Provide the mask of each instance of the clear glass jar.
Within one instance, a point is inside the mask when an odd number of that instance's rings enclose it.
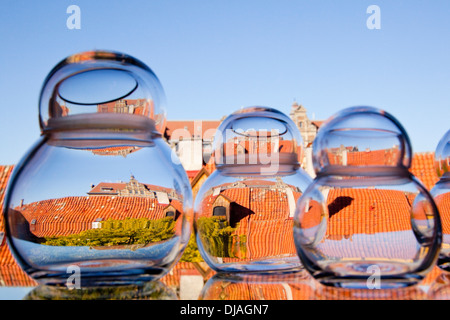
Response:
[[[194,224],[198,247],[203,258],[213,270],[224,272],[242,272],[251,271],[256,272],[296,270],[300,268],[301,264],[295,250],[292,231],[295,206],[297,200],[312,180],[300,166],[303,154],[303,148],[301,136],[295,125],[287,116],[275,109],[264,107],[248,107],[233,113],[222,122],[217,131],[214,139],[213,150],[216,169],[205,181],[197,194],[194,206]]]
[[[165,99],[163,90],[155,74],[139,60],[121,53],[100,51],[78,53],[63,60],[50,72],[43,85],[40,98],[40,114],[41,137],[15,168],[8,187],[4,209],[9,244],[14,255],[24,270],[34,279],[45,284],[61,284],[77,280],[83,286],[127,284],[159,278],[169,271],[181,255],[189,239],[192,222],[192,193],[187,176],[181,165],[174,164],[170,148],[162,138],[165,126]]]
[[[442,245],[437,265],[443,270],[450,271],[450,169],[450,131],[449,129],[439,142],[435,152],[435,165],[436,171],[440,179],[439,180],[432,189],[431,192],[439,211],[441,219],[443,238]]]
[[[412,155],[411,146],[407,134],[399,122],[391,115],[385,111],[369,107],[355,107],[345,109],[333,116],[321,126],[313,144],[313,163],[317,175],[308,189],[299,200],[294,219],[294,237],[297,250],[303,264],[313,277],[325,285],[353,288],[384,288],[408,286],[421,280],[435,263],[441,242],[441,226],[438,212],[432,198],[425,188],[409,171]]]

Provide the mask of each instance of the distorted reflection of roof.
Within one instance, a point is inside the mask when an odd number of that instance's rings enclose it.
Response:
[[[170,120],[172,121],[167,121],[165,134],[172,139],[179,139],[180,137],[187,138],[201,138],[204,140],[212,140],[217,129],[221,121],[215,120],[201,120],[197,121],[177,120]]]
[[[294,205],[301,195],[297,189],[286,184],[271,181],[251,180],[245,180],[235,183],[225,184],[218,188],[217,193],[210,189],[211,193],[204,198],[199,216],[212,216],[216,200],[220,197],[224,197],[225,201],[233,203],[233,217],[230,219],[238,219],[238,224],[234,234],[239,235],[246,235],[246,246],[247,250],[246,259],[250,260],[286,254],[295,254],[295,246],[293,240],[293,221],[290,207]],[[289,202],[289,197],[286,191],[288,189],[293,194],[293,204]],[[225,262],[237,261],[236,258],[224,258]]]
[[[145,218],[153,220],[165,217],[165,210],[170,204],[160,204],[156,198],[135,197],[87,196],[85,197],[68,197],[56,199],[45,200],[24,205],[16,208],[31,225],[33,225],[31,232],[37,237],[56,236],[61,236],[78,233],[92,228],[92,223],[98,221],[105,221],[109,219],[116,220],[122,220],[126,218],[136,219]],[[176,200],[171,200],[170,205],[174,207],[180,212],[182,212],[181,203]]]
[[[47,212],[41,219],[45,216],[50,219],[60,218],[73,228],[82,229],[81,224],[86,223],[90,224],[97,219],[110,217],[123,218],[120,213],[135,217],[142,215],[141,206],[147,208],[155,204],[154,216],[160,216],[167,205],[159,205],[156,198],[114,197],[103,195],[96,196],[74,197],[46,200],[24,205],[24,215],[31,221],[34,214],[38,213],[45,208]],[[348,228],[352,228],[353,218],[349,212],[353,210],[372,210],[378,212],[377,216],[363,225],[365,232],[373,233],[391,230],[410,230],[406,220],[388,216],[382,211],[392,207],[393,212],[404,210],[410,200],[403,194],[393,193],[381,195],[374,206],[373,199],[373,194],[370,202],[364,200],[365,196],[352,197],[360,200],[352,202],[351,206],[347,206],[339,212],[341,220]],[[254,212],[261,212],[274,218],[276,222],[270,223],[266,229],[275,236],[284,237],[288,234],[292,234],[292,221],[286,215],[287,198],[277,190],[265,190],[265,202],[256,201],[252,204]],[[27,275],[17,264],[12,256],[4,236],[0,248],[0,286],[37,286],[36,282]],[[434,153],[420,153],[414,155],[410,171],[430,190],[438,180],[434,166]],[[171,287],[179,287],[181,277],[191,275],[202,276],[205,282],[215,273],[210,270],[206,273],[200,269],[197,263],[179,262],[161,281]],[[337,292],[323,292],[324,296],[312,296],[303,289],[297,291],[293,290],[293,299],[357,299],[350,290],[342,290]],[[258,193],[250,194],[250,188],[226,188],[220,193],[244,207],[250,206],[249,199],[253,197],[258,197]],[[235,284],[227,289],[227,297],[232,297],[238,299],[250,299],[259,295],[243,284]],[[4,194],[13,166],[0,166],[0,204],[3,208]],[[269,290],[263,294],[268,299],[285,299],[286,292],[279,286],[268,286],[261,290]],[[410,294],[399,290],[394,298],[405,299],[417,299],[422,298],[422,294],[417,292]],[[436,266],[426,277],[422,284],[426,285],[432,283],[441,272]],[[337,223],[329,233],[329,237],[342,236],[346,240]],[[258,249],[258,239],[252,248],[253,254],[262,255],[266,254],[265,249]],[[187,173],[192,183],[199,173],[203,175],[205,171],[195,171]],[[251,228],[245,218],[241,223],[239,233]],[[215,167],[212,159],[204,167],[207,172],[211,173]],[[65,207],[71,207],[78,208],[68,215],[62,215]],[[276,250],[285,250],[281,244],[288,241],[274,242],[273,246],[279,246]],[[211,206],[217,196],[211,196],[204,206]],[[0,216],[0,232],[4,232],[4,217]],[[259,217],[255,214],[251,219],[257,222]],[[255,239],[262,238],[262,234],[258,236],[255,228]],[[294,190],[295,200],[301,195]],[[170,204],[179,205],[176,200],[172,199]],[[118,190],[124,186],[120,184],[113,191]],[[450,231],[444,225],[444,233]],[[50,231],[42,229],[42,235]],[[441,219],[450,219],[444,214]],[[106,186],[99,183],[96,187]],[[370,298],[363,295],[361,299]],[[382,196],[390,198],[382,200]],[[333,198],[339,197],[337,193]],[[258,226],[258,230],[264,230]],[[447,215],[450,210],[446,210]],[[36,226],[40,224],[38,220]],[[334,289],[325,289],[329,291]]]
[[[416,153],[413,158],[410,170],[416,178],[418,178],[425,186],[430,191],[439,179],[436,172],[435,165],[434,152],[428,152],[426,153]]]

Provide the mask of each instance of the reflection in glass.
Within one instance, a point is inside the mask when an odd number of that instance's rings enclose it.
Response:
[[[310,300],[314,298],[315,287],[315,283],[311,277],[304,271],[299,272],[263,274],[241,273],[218,273],[208,280],[200,295],[199,300]]]
[[[446,272],[442,272],[435,280],[431,285],[429,290],[428,293],[429,298],[433,300],[450,300],[450,273]]]
[[[195,227],[199,249],[206,262],[216,271],[265,271],[298,269],[301,265],[295,250],[292,231],[295,203],[312,179],[300,167],[299,162],[302,158],[302,140],[297,128],[288,117],[274,109],[259,107],[242,109],[224,120],[218,130],[214,141],[215,163],[217,170],[210,175],[197,194],[195,206]]]
[[[24,270],[38,281],[48,284],[62,284],[70,277],[74,266],[79,268],[82,286],[104,284],[125,284],[137,281],[146,281],[161,277],[171,269],[181,255],[189,238],[192,215],[192,195],[188,179],[182,167],[173,163],[170,148],[161,138],[164,122],[164,94],[157,78],[145,65],[129,56],[106,52],[88,52],[69,57],[52,70],[45,82],[41,95],[40,112],[42,136],[14,171],[5,201],[5,214],[10,245],[14,254]],[[131,80],[133,91],[127,88]]]
[[[442,224],[443,241],[438,261],[438,265],[442,270],[450,271],[450,170],[449,172],[450,164],[450,129],[442,138],[438,144],[435,153],[435,165],[436,171],[440,179],[431,190],[431,193],[435,201],[439,211]]]
[[[319,285],[314,293],[314,300],[428,300],[429,298],[428,294],[418,286],[411,286],[393,289],[372,289],[362,288],[354,289],[329,286]],[[395,287],[395,283],[390,286]]]
[[[294,229],[295,244],[305,268],[324,285],[359,288],[373,288],[400,287],[414,284],[421,280],[434,264],[440,247],[441,231],[439,216],[432,198],[426,190],[408,171],[411,160],[411,150],[406,132],[392,116],[383,111],[372,108],[349,108],[335,115],[322,126],[313,144],[314,162],[317,177],[300,199],[295,216]],[[346,133],[336,136],[336,129]],[[341,146],[336,149],[338,137]]]
[[[23,300],[178,300],[176,294],[160,281],[151,281],[141,285],[111,286],[91,287],[76,289],[69,289],[64,287],[41,285],[37,287],[24,297]]]

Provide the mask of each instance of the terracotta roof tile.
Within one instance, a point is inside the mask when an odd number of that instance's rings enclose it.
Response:
[[[450,193],[445,193],[435,197],[435,201],[439,211],[442,224],[442,230],[443,234],[450,235]]]
[[[188,135],[191,137],[196,137],[201,138],[205,140],[212,140],[215,133],[221,122],[222,121],[212,120],[171,120],[167,121],[166,128],[166,135],[170,140],[173,134],[178,131],[178,134],[183,135],[181,136]],[[178,138],[177,136],[173,138]]]
[[[218,279],[211,283],[202,297],[203,300],[290,300],[309,300],[313,298],[314,294],[314,290],[308,281],[294,277],[287,277],[277,282],[270,278],[277,278],[266,274],[265,276],[252,276],[241,281],[237,281],[224,279]]]
[[[407,244],[416,241],[411,229],[411,206],[412,200],[411,195],[401,191],[391,190],[365,189],[330,189],[327,202],[328,208],[326,232],[318,245],[323,253],[331,257],[336,256],[340,257],[369,258],[379,257],[386,258],[411,259],[417,254],[417,249]],[[310,211],[305,214],[302,219],[302,225],[306,232],[316,232],[314,228],[322,221],[320,206],[316,201],[309,204]],[[418,208],[419,213],[414,217],[419,224],[426,220],[426,215]]]
[[[68,197],[56,199],[45,200],[23,205],[14,209],[19,213],[27,220],[31,227],[31,231],[36,237],[56,236],[60,236],[79,233],[88,229],[92,229],[92,223],[99,219],[103,221],[110,219],[122,220],[126,218],[138,218],[159,219],[165,217],[164,209],[168,206],[165,204],[160,204],[157,199],[153,199],[142,197],[131,197],[91,196],[89,197]],[[171,203],[179,211],[182,207],[178,200],[172,200]]]
[[[276,189],[270,189],[267,187],[261,187],[250,181],[246,181],[242,184],[254,185],[251,187],[246,187],[226,188],[219,193],[239,206],[233,208],[233,216],[242,216],[238,211],[241,207],[244,212],[234,233],[237,235],[246,235],[246,241],[245,245],[247,249],[245,258],[238,259],[234,258],[223,258],[224,262],[228,262],[259,259],[270,256],[289,255],[296,256],[295,246],[293,240],[293,221],[290,215],[289,204],[287,198],[286,193]],[[202,216],[212,216],[214,202],[218,196],[210,195],[205,198],[202,203],[202,210],[198,214]],[[293,192],[295,201],[299,198],[301,194],[295,191]],[[267,184],[266,180],[263,184]]]
[[[428,190],[431,190],[432,188],[439,179],[436,172],[435,165],[434,154],[432,151],[427,153],[415,153],[412,160],[412,164],[410,169],[411,173],[423,183]]]

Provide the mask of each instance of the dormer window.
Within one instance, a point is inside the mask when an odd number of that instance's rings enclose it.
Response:
[[[214,206],[213,212],[213,216],[224,216],[225,218],[226,214],[226,207],[222,206],[216,206],[215,208]]]
[[[174,217],[175,216],[175,212],[173,211],[167,211],[166,213],[166,217]]]
[[[92,223],[92,229],[97,229],[101,228],[101,221],[103,221],[103,218],[98,218],[93,222]]]
[[[36,221],[37,223],[36,219],[32,219],[30,223],[30,231],[35,231],[36,227]]]

